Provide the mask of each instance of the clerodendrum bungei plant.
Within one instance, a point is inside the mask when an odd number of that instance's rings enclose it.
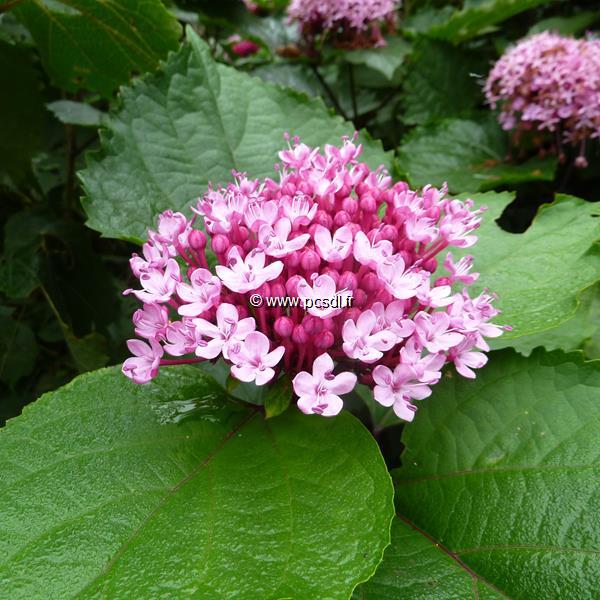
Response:
[[[579,144],[579,155],[575,161],[575,167],[586,167],[585,146],[587,139],[600,138],[600,39],[576,39],[545,32],[523,40],[499,59],[490,73],[485,86],[486,98],[493,108],[501,107],[499,119],[504,129],[516,129],[520,131],[537,130],[555,132],[559,151],[562,143]]]
[[[339,413],[343,405],[340,395],[350,392],[359,381],[373,388],[375,400],[406,420],[412,421],[416,408],[412,401],[428,397],[446,362],[453,362],[461,376],[475,377],[473,370],[486,364],[487,337],[497,337],[503,329],[488,322],[498,313],[488,292],[471,299],[466,287],[476,279],[470,256],[455,262],[447,247],[463,248],[475,245],[481,210],[472,210],[472,202],[445,198],[445,191],[429,187],[419,193],[409,190],[405,182],[394,183],[382,168],[374,172],[358,160],[362,148],[346,138],[341,147],[325,146],[323,153],[296,141],[279,155],[278,180],[253,180],[234,172],[235,183],[209,190],[194,208],[196,216],[189,220],[182,214],[168,211],[159,216],[158,231],[150,231],[142,256],[134,255],[130,264],[142,287],[124,292],[134,294],[144,305],[133,317],[137,334],[148,341],[129,340],[129,348],[135,356],[124,362],[123,373],[138,383],[146,383],[158,374],[158,366],[223,358],[230,363],[232,376],[261,386],[275,380],[282,371],[291,377],[301,411],[329,416]],[[203,220],[217,264],[213,272],[209,267],[207,235],[196,227]],[[440,257],[446,273],[438,274]],[[164,354],[188,358],[165,359]]]
[[[358,47],[386,45],[382,33],[382,27],[393,28],[396,22],[396,11],[400,4],[400,0],[292,0],[288,8],[288,14],[291,19],[299,22],[303,36],[311,45],[318,36],[327,35],[335,45],[354,48]]]

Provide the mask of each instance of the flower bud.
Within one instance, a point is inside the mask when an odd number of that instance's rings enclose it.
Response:
[[[381,287],[381,282],[379,278],[376,273],[372,272],[367,272],[362,278],[360,282],[360,288],[365,291],[370,293],[377,292]]]
[[[372,213],[376,212],[377,208],[377,202],[370,193],[362,196],[360,202],[360,206],[363,211],[367,212]]]
[[[249,231],[247,227],[243,226],[237,226],[237,236],[241,242],[244,242],[249,239]]]
[[[321,261],[320,257],[317,252],[313,250],[307,249],[302,252],[301,259],[300,263],[302,268],[306,271],[311,272],[315,272],[318,268]]]
[[[380,231],[381,240],[382,239],[394,242],[398,236],[398,232],[397,228],[393,226],[388,224],[383,226]]]
[[[438,261],[434,258],[432,258],[426,261],[421,265],[423,269],[431,273],[434,273],[437,269],[438,265]]]
[[[354,293],[353,307],[361,308],[367,303],[368,297],[367,293],[363,290],[359,288]]]
[[[358,203],[355,199],[348,197],[343,200],[342,205],[342,209],[351,216],[356,214],[359,209]]]
[[[203,231],[197,230],[192,230],[189,235],[189,243],[192,249],[197,250],[203,250],[206,246],[207,240],[206,236]]]
[[[217,234],[212,237],[211,244],[212,250],[217,254],[225,254],[229,248],[230,244],[229,239],[225,235],[221,234]]]
[[[345,225],[349,222],[351,221],[350,215],[346,212],[342,210],[340,211],[339,211],[335,214],[333,222],[336,227],[341,227]]]
[[[328,213],[323,210],[318,210],[315,215],[313,222],[314,225],[321,225],[328,229],[331,229],[333,223],[333,219]]]
[[[287,292],[287,295],[291,297],[297,297],[297,288],[299,281],[303,278],[299,275],[295,275],[290,277],[286,283],[285,287]]]
[[[350,271],[345,271],[339,278],[336,286],[340,289],[352,290],[353,291],[357,288],[358,282],[356,274]]]
[[[296,325],[293,330],[292,335],[292,341],[297,344],[305,344],[309,341],[309,337],[304,329],[302,325]]]
[[[274,330],[280,337],[284,338],[288,338],[292,334],[294,327],[294,323],[291,318],[286,316],[282,316],[277,319],[274,324]]]
[[[271,284],[271,294],[270,292],[271,297],[282,298],[286,296],[286,291],[284,283],[279,279],[272,283]]]
[[[321,319],[317,317],[310,315],[306,315],[303,320],[302,324],[307,334],[313,336],[319,334],[323,328],[323,324]]]
[[[334,334],[330,331],[326,331],[314,338],[313,342],[316,348],[323,349],[327,349],[333,346],[335,342]]]

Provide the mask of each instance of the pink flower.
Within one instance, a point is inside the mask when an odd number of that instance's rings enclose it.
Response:
[[[305,414],[319,414],[325,416],[332,416],[338,414],[344,403],[338,395],[348,393],[356,386],[357,376],[349,372],[343,372],[335,376],[333,375],[334,363],[329,354],[323,353],[313,362],[312,374],[304,371],[297,374],[293,380],[293,387],[295,392],[299,397],[298,406]]]
[[[149,238],[158,245],[165,244],[169,249],[171,256],[175,256],[177,252],[176,246],[187,246],[187,235],[189,235],[190,225],[187,218],[181,213],[168,210],[159,215],[158,221],[158,232],[149,231]]]
[[[419,289],[417,293],[417,298],[422,305],[428,307],[438,308],[450,305],[454,299],[450,296],[451,292],[451,285],[437,285],[432,288],[429,279],[425,279],[422,286]]]
[[[304,278],[301,278],[297,286],[297,293],[308,313],[321,318],[333,317],[341,313],[344,307],[348,306],[348,299],[352,297],[352,292],[349,290],[343,290],[337,291],[335,282],[331,276],[325,274],[315,278],[313,282],[313,286],[310,286]]]
[[[557,132],[559,146],[563,142],[580,145],[580,154],[574,165],[581,168],[587,165],[584,155],[586,139],[600,137],[600,40],[593,37],[586,39],[575,39],[548,32],[544,32],[521,40],[515,47],[509,48],[493,67],[485,85],[485,92],[488,103],[494,108],[500,108],[499,120],[504,129],[516,129],[528,132],[532,127],[540,131]],[[560,146],[557,152],[562,153]]]
[[[143,384],[148,382],[156,376],[163,353],[163,349],[159,343],[152,339],[147,343],[140,340],[133,339],[127,341],[127,345],[130,351],[134,356],[126,360],[122,367],[123,374],[138,384]]]
[[[217,274],[226,287],[235,292],[242,293],[257,289],[266,282],[275,278],[280,274],[283,269],[283,262],[277,261],[265,266],[266,256],[264,250],[259,249],[255,249],[248,253],[245,259],[242,258],[236,245],[229,251],[228,258],[228,267],[217,265],[216,270]]]
[[[393,27],[395,20],[395,11],[401,0],[292,0],[288,8],[288,14],[290,18],[299,21],[305,36],[310,40],[315,37],[315,32],[326,32],[329,38],[333,38],[334,43],[350,42],[357,46],[380,46],[386,44],[381,32],[382,23]]]
[[[184,303],[178,309],[178,313],[183,316],[194,317],[203,313],[215,305],[221,293],[221,281],[209,271],[203,268],[197,268],[191,275],[189,279],[191,285],[181,282],[177,284],[176,290],[179,297]]]
[[[412,212],[408,217],[405,223],[405,228],[408,239],[417,242],[428,244],[435,240],[438,236],[438,228],[436,227],[437,219],[431,218],[425,214],[418,215]]]
[[[332,236],[330,231],[321,225],[317,225],[315,231],[314,236],[316,248],[321,257],[328,262],[336,262],[341,261],[347,257],[352,250],[352,246],[353,238],[351,229],[346,226],[339,228]]]
[[[195,328],[192,322],[188,319],[183,321],[179,321],[169,324],[166,333],[166,341],[163,346],[166,352],[173,356],[181,356],[195,352],[198,342],[198,336]]]
[[[392,348],[395,344],[397,340],[397,336],[390,330],[386,329],[375,331],[377,324],[377,318],[375,314],[372,310],[366,310],[361,314],[356,323],[350,319],[345,322],[343,327],[342,334],[344,342],[343,349],[347,356],[368,364],[372,364],[382,357],[384,352]]]
[[[450,349],[448,358],[454,362],[457,372],[467,378],[475,378],[475,374],[472,369],[478,369],[482,367],[486,364],[488,359],[486,355],[481,352],[473,351],[475,341],[471,337],[467,337],[457,346]]]
[[[386,259],[377,266],[377,273],[379,277],[384,283],[387,290],[397,299],[408,299],[416,296],[428,274],[420,270],[406,268],[405,263],[400,255],[396,254]]]
[[[181,279],[180,271],[178,263],[173,259],[168,259],[165,270],[153,269],[141,273],[139,277],[143,290],[137,290],[129,289],[125,290],[124,295],[133,294],[140,300],[145,303],[163,303],[169,301],[174,292],[177,284]]]
[[[275,202],[271,201],[257,200],[249,203],[244,215],[244,222],[251,231],[256,232],[264,225],[273,226],[278,216],[278,208]]]
[[[452,347],[457,345],[463,340],[464,336],[457,332],[450,330],[450,318],[448,314],[443,312],[438,312],[431,314],[420,312],[414,317],[415,327],[415,333],[420,344],[430,352],[435,353],[448,350]]]
[[[194,320],[197,332],[205,338],[212,338],[204,345],[198,345],[196,352],[197,355],[207,359],[211,359],[216,358],[221,352],[224,358],[229,359],[228,350],[231,344],[242,342],[245,340],[249,333],[255,330],[255,320],[251,317],[239,319],[239,314],[237,309],[233,304],[223,303],[218,308],[216,314],[217,325],[216,326],[207,320],[200,318]]]
[[[298,192],[293,197],[287,196],[281,201],[281,208],[283,213],[291,222],[294,229],[301,226],[308,226],[313,220],[318,208],[317,204],[313,202],[304,193]]]
[[[247,57],[257,53],[260,49],[260,46],[254,42],[250,40],[242,40],[232,45],[231,49],[234,54],[241,57]]]
[[[156,244],[148,242],[142,245],[143,258],[134,253],[130,261],[130,266],[134,275],[139,278],[141,273],[153,270],[163,270],[165,267],[170,256],[167,245],[163,244]]]
[[[469,285],[478,279],[480,273],[469,273],[473,265],[473,256],[466,256],[462,258],[456,263],[453,262],[453,255],[449,251],[444,262],[444,268],[450,273],[449,282],[451,283],[460,282]]]
[[[255,381],[256,385],[263,385],[272,379],[275,374],[273,367],[279,363],[285,351],[284,346],[279,346],[269,353],[270,343],[267,337],[261,332],[253,331],[247,335],[244,342],[236,342],[229,347],[229,357],[234,364],[231,369],[231,373],[239,380],[247,382]]]
[[[382,365],[378,365],[373,372],[373,379],[375,383],[374,392],[374,398],[380,404],[387,407],[391,406],[398,417],[407,421],[412,421],[417,408],[411,403],[412,399],[421,400],[431,395],[431,390],[428,385],[419,381],[417,374],[409,365],[398,364],[393,371]]]
[[[410,318],[406,318],[404,301],[395,300],[391,302],[386,306],[380,302],[374,303],[371,308],[376,317],[375,331],[389,330],[395,335],[397,339],[407,338],[414,332],[415,328],[414,322]]]
[[[260,243],[267,256],[282,257],[294,252],[296,252],[304,247],[310,238],[310,234],[302,234],[292,239],[288,239],[292,229],[291,221],[286,218],[280,218],[272,228],[269,224],[264,224],[260,227],[258,235]]]
[[[371,243],[363,231],[359,231],[356,235],[354,239],[353,253],[356,260],[361,264],[376,269],[378,264],[385,259],[390,258],[393,254],[393,246],[391,242],[387,240],[381,240],[375,243]]]
[[[139,290],[131,290],[145,305],[133,315],[136,333],[151,343],[134,342],[137,354],[126,362],[128,376],[143,382],[155,376],[159,366],[224,359],[237,379],[262,385],[276,377],[281,369],[294,381],[300,411],[326,415],[337,414],[343,404],[338,395],[350,390],[358,380],[374,389],[377,400],[394,407],[396,413],[410,420],[416,407],[410,401],[424,396],[440,379],[443,365],[453,361],[459,373],[468,377],[485,362],[486,338],[501,335],[503,328],[490,322],[499,314],[488,291],[471,299],[466,289],[451,289],[473,281],[470,258],[453,264],[451,254],[445,258],[449,276],[437,276],[441,253],[449,246],[464,247],[475,243],[482,210],[473,208],[473,202],[446,198],[447,190],[426,186],[421,192],[411,191],[405,182],[394,183],[382,167],[374,171],[358,160],[362,147],[346,137],[341,146],[326,145],[323,152],[295,141],[282,154],[277,179],[250,179],[243,173],[233,173],[233,181],[217,188],[210,187],[197,204],[198,224],[186,220],[181,213],[165,212],[159,220],[159,232],[149,231],[150,242],[144,245],[143,257],[134,256],[130,265],[141,283]],[[164,352],[180,358],[173,360],[162,358]]]
[[[166,307],[156,304],[144,304],[142,309],[138,309],[133,316],[133,320],[136,335],[144,338],[157,340],[164,339],[164,335],[169,321],[169,314]]]

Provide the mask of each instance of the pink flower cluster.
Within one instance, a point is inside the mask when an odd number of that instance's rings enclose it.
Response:
[[[334,39],[351,45],[358,40],[358,45],[381,45],[386,44],[381,34],[380,26],[384,23],[394,27],[396,11],[401,0],[292,0],[288,8],[288,14],[291,19],[299,22],[305,37],[312,38],[322,33],[329,33]]]
[[[576,162],[577,166],[586,166],[584,145],[587,138],[600,138],[600,39],[574,39],[546,32],[524,39],[500,58],[491,71],[485,85],[485,92],[488,102],[493,108],[500,107],[501,111],[499,119],[504,129],[535,129],[556,132],[559,143],[581,143],[580,155]]]
[[[305,412],[333,416],[343,407],[340,395],[350,392],[359,381],[373,388],[375,400],[410,421],[416,408],[413,402],[429,396],[445,362],[453,362],[461,376],[475,377],[473,370],[486,364],[487,337],[498,337],[503,329],[489,322],[497,313],[487,292],[472,298],[465,288],[477,279],[469,255],[455,262],[447,247],[467,248],[474,244],[482,210],[473,210],[472,202],[445,198],[445,191],[427,187],[420,193],[409,190],[404,182],[394,183],[382,167],[374,171],[358,160],[362,147],[346,137],[341,147],[326,145],[323,153],[296,140],[279,155],[278,179],[253,180],[234,172],[235,181],[223,188],[211,189],[197,202],[192,220],[168,210],[159,217],[157,231],[150,231],[141,256],[133,255],[130,267],[141,285],[124,293],[133,294],[144,304],[133,316],[136,334],[147,341],[131,340],[127,343],[134,356],[125,361],[122,372],[136,382],[145,383],[155,377],[161,365],[222,359],[230,363],[232,377],[261,386],[277,378],[283,369],[292,380],[300,409]],[[250,307],[249,296],[258,293],[266,297],[312,299],[310,304]],[[195,226],[200,217],[209,236],[212,256],[208,253],[208,236]],[[352,306],[330,299],[352,295]]]

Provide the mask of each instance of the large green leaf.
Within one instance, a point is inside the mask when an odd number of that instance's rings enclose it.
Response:
[[[529,335],[554,328],[572,317],[577,309],[580,293],[600,279],[600,205],[569,197],[562,197],[552,204],[543,206],[529,228],[522,234],[508,233],[500,228],[495,221],[511,198],[511,194],[480,194],[473,196],[477,203],[487,205],[489,209],[478,232],[479,242],[464,252],[475,257],[474,270],[482,274],[472,287],[475,293],[487,288],[499,295],[497,305],[504,311],[497,320],[514,328],[502,336],[502,341]],[[454,251],[455,259],[461,253]]]
[[[154,383],[135,387],[115,368],[84,375],[58,391],[46,395],[0,431],[0,576],[5,594],[14,599],[85,597],[146,598],[195,596],[201,598],[348,598],[356,584],[371,576],[389,540],[390,522],[393,514],[391,481],[375,442],[361,424],[347,412],[334,419],[310,418],[293,409],[269,422],[253,409],[230,403],[215,381],[191,367],[166,369]]]
[[[330,114],[320,99],[309,99],[304,95],[269,84],[213,61],[208,46],[189,29],[187,42],[177,54],[170,57],[162,72],[123,91],[123,109],[111,118],[108,134],[104,135],[102,156],[93,159],[87,169],[80,174],[87,196],[84,201],[89,226],[106,236],[136,240],[142,239],[148,227],[154,225],[156,214],[168,208],[184,210],[205,191],[208,182],[220,183],[231,180],[231,170],[246,171],[252,177],[274,176],[273,164],[278,160],[277,153],[284,145],[283,133],[287,131],[309,144],[339,143],[341,136],[353,134],[353,126]],[[363,137],[365,159],[374,167],[389,162],[380,144]]]
[[[545,31],[549,31],[559,33],[562,35],[569,36],[580,34],[585,31],[589,27],[600,19],[600,11],[582,11],[568,17],[551,17],[538,22],[529,30],[528,35],[533,35]]]
[[[600,429],[600,360],[585,364],[576,354],[536,352],[529,360],[507,350],[493,355],[488,366],[472,382],[456,376],[446,377],[419,410],[413,423],[404,429],[402,467],[394,472],[397,510],[412,525],[413,533],[397,524],[393,546],[387,551],[381,570],[364,589],[363,598],[440,598],[499,597],[494,587],[507,597],[532,599],[561,598],[596,598],[600,567]],[[450,564],[439,551],[447,552],[454,562],[454,576],[449,576]],[[426,548],[429,541],[440,546]],[[421,529],[423,540],[415,540]]]
[[[427,20],[423,19],[420,33],[425,33],[427,36],[452,42],[456,44],[493,30],[494,26],[515,15],[543,4],[549,4],[555,0],[465,0],[462,10],[456,10],[444,19],[431,19],[432,23],[428,26]]]
[[[529,356],[536,347],[543,347],[547,350],[555,350],[560,349],[566,351],[582,349],[587,359],[600,358],[599,346],[600,336],[600,283],[581,292],[579,305],[575,314],[557,327],[527,336],[515,339],[501,337],[493,341],[492,347],[497,348],[512,347],[525,356]]]
[[[456,119],[447,119],[435,125],[415,128],[406,138],[399,150],[400,165],[412,185],[419,187],[429,184],[440,185],[446,181],[451,192],[455,193],[467,191],[484,191],[504,185],[514,185],[526,181],[553,180],[556,160],[552,158],[541,159],[535,158],[519,165],[506,161],[508,150],[506,133],[501,130],[492,114],[483,118],[478,120]]]
[[[472,55],[445,43],[422,39],[411,56],[411,64],[403,84],[405,92],[403,101],[405,108],[403,115],[403,121],[408,124],[424,124],[445,118],[460,117],[472,112],[481,101],[481,90],[473,74],[475,67]]]
[[[24,0],[15,10],[18,17],[31,32],[46,68],[55,84],[65,89],[73,91],[84,88],[96,91],[108,96],[121,84],[126,83],[132,73],[141,73],[156,68],[159,60],[176,48],[180,33],[180,26],[159,0]]]
[[[412,48],[411,44],[398,35],[387,38],[385,46],[378,48],[361,49],[357,50],[340,52],[340,58],[351,64],[367,67],[380,74],[383,78],[389,82],[394,81],[402,64]]]
[[[404,518],[398,517],[392,523],[392,544],[386,551],[382,562],[373,578],[356,589],[353,596],[354,600],[443,600],[464,599],[472,597],[479,600],[505,598],[494,586],[478,575],[461,560],[436,540]]]

